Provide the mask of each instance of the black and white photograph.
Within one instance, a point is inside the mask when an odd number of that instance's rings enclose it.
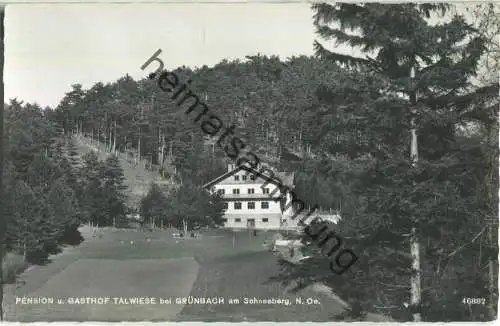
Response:
[[[43,3],[5,4],[0,8],[1,74],[0,95],[5,99],[0,111],[0,317],[2,322],[364,322],[378,323],[427,322],[488,322],[497,321],[498,293],[500,3],[490,2],[235,2],[163,2],[149,3]]]

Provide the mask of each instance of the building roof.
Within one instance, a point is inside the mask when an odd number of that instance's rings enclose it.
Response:
[[[244,170],[264,180],[269,183],[273,184],[278,187],[282,187],[285,186],[289,188],[294,188],[294,173],[284,172],[274,172],[273,178],[257,170],[252,168],[246,164],[242,164],[244,165],[239,165],[234,169],[218,177],[207,183],[202,186],[204,188],[208,188],[233,175],[242,170]]]
[[[337,213],[319,213],[315,215],[320,218],[324,221],[328,221],[333,223],[336,224],[342,219],[341,215]]]

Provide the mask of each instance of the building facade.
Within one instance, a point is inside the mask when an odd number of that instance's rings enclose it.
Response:
[[[288,214],[284,214],[284,210],[286,203],[287,194],[281,192],[279,185],[281,184],[288,187],[293,188],[293,173],[285,173],[275,172],[275,178],[271,179],[267,178],[267,174],[261,174],[258,171],[246,166],[240,166],[236,167],[230,164],[226,173],[204,185],[204,188],[213,193],[217,192],[222,195],[225,203],[225,217],[224,227],[239,229],[251,228],[258,229],[277,229],[290,225]]]

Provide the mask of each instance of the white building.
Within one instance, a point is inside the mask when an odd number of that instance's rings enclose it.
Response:
[[[291,198],[286,194],[281,192],[279,185],[286,186],[293,190],[294,173],[275,172],[271,173],[260,170],[261,172],[244,165],[236,167],[232,164],[229,164],[227,173],[207,183],[203,187],[212,192],[219,192],[223,197],[225,201],[225,227],[232,228],[278,229],[285,226],[290,226],[289,212],[282,211],[286,206],[284,198]],[[274,175],[274,179],[268,177]]]

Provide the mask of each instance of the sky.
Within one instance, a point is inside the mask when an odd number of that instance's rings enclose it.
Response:
[[[156,50],[163,49],[160,56],[168,70],[183,65],[192,67],[205,65],[212,66],[224,59],[234,59],[256,54],[277,55],[284,59],[294,55],[313,55],[314,32],[310,5],[306,3],[286,4],[262,4],[128,4],[8,5],[6,9],[5,26],[5,101],[15,97],[26,102],[35,102],[43,106],[55,106],[70,89],[70,84],[80,83],[87,89],[97,82],[112,82],[128,73],[136,80],[145,76],[140,67]]]
[[[88,88],[98,82],[112,82],[127,74],[137,80],[147,76],[140,68],[158,49],[162,49],[160,56],[169,70],[183,65],[193,67],[205,65],[212,66],[224,59],[230,60],[260,53],[266,55],[278,55],[283,59],[299,55],[312,55],[314,38],[313,13],[308,3],[251,3],[139,4],[80,4],[10,4],[6,6],[5,25],[5,101],[15,97],[26,102],[37,103],[43,107],[48,106],[55,107],[74,84],[79,83]],[[327,43],[326,47],[345,54],[362,56],[358,50]]]

